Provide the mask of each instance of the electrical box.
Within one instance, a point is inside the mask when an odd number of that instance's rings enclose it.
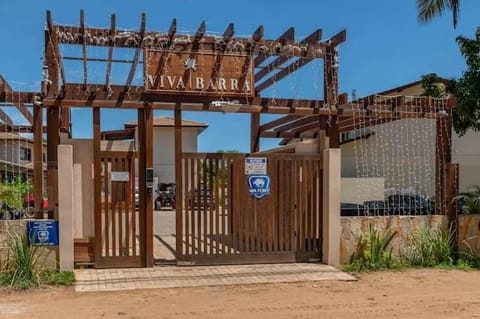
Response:
[[[153,182],[154,178],[153,177],[154,172],[153,168],[147,168],[146,171],[146,187],[149,188],[153,188]]]

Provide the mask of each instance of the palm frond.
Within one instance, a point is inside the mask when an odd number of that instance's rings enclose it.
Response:
[[[458,21],[460,5],[460,0],[417,0],[418,20],[422,23],[427,23],[437,16],[441,16],[445,11],[450,10],[452,11],[453,23],[454,28],[456,28]]]

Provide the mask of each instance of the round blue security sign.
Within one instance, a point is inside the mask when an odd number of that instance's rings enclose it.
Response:
[[[267,175],[250,175],[249,177],[248,175],[248,180],[249,194],[253,196],[258,199],[260,199],[270,194],[270,177]]]

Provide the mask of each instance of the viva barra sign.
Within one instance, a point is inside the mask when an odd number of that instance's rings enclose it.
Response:
[[[145,91],[148,93],[171,94],[200,95],[209,95],[229,97],[250,97],[254,95],[253,82],[254,78],[252,58],[246,55],[241,55],[205,53],[167,53],[162,51],[147,49],[145,52],[145,61],[144,65],[145,77]]]

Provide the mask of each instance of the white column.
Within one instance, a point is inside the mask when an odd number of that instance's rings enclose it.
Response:
[[[323,225],[323,237],[322,241],[323,247],[323,256],[322,261],[323,263],[336,266],[340,264],[340,238],[341,234],[340,215],[340,199],[341,163],[341,154],[340,149],[325,149],[323,152]]]
[[[73,194],[74,185],[73,180],[74,173],[73,170],[73,145],[59,145],[57,150],[58,152],[58,179],[59,219],[59,264],[60,270],[73,270],[74,266],[74,241]]]

